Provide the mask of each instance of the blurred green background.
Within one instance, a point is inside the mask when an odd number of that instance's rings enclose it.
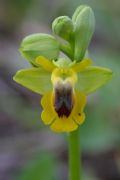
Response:
[[[82,180],[120,180],[120,96],[120,24],[120,0],[60,0],[0,0],[0,180],[68,180],[68,171],[67,162],[68,158],[67,154],[68,152],[67,138],[67,134],[57,134],[50,132],[48,127],[45,127],[39,119],[41,110],[39,96],[13,82],[12,77],[18,69],[27,68],[30,66],[20,55],[18,50],[21,40],[27,35],[34,33],[51,33],[51,22],[58,16],[63,15],[67,15],[71,16],[78,5],[83,4],[87,4],[91,6],[95,14],[96,22],[96,29],[89,49],[90,51],[90,57],[92,57],[96,64],[99,65],[110,68],[114,71],[114,78],[109,83],[92,95],[88,97],[88,104],[86,108],[86,121],[81,127],[81,137],[80,137],[82,153],[82,159],[83,169]]]

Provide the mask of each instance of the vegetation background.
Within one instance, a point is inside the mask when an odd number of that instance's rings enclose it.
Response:
[[[30,65],[21,56],[18,50],[21,40],[26,36],[33,33],[51,33],[51,23],[57,16],[64,15],[72,16],[73,13],[77,6],[81,4],[87,4],[91,6],[95,14],[96,22],[96,29],[89,49],[90,51],[90,57],[92,57],[96,64],[110,68],[114,71],[114,78],[106,85],[88,98],[88,104],[86,108],[86,112],[87,116],[86,121],[81,127],[81,137],[80,137],[82,152],[83,175],[82,173],[83,180],[120,180],[120,94],[120,12],[120,0],[60,0],[0,0],[0,180],[67,180],[67,172],[68,174],[67,163],[68,158],[67,153],[68,149],[67,144],[67,134],[57,134],[50,132],[48,127],[45,127],[39,119],[41,110],[40,103],[40,96],[35,94],[13,82],[12,78],[16,71],[23,68],[28,68]]]

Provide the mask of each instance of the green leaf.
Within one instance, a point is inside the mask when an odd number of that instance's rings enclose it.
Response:
[[[34,180],[32,179],[37,180],[55,180],[56,178],[55,179],[56,173],[56,161],[54,156],[52,155],[47,154],[49,153],[43,153],[38,156],[37,156],[33,159],[27,165],[16,178],[18,180]]]
[[[94,31],[95,21],[94,14],[92,10],[89,6],[79,6],[76,10],[74,14],[73,15],[72,20],[74,24],[74,28],[75,42],[75,48],[74,59],[77,61],[79,61],[83,59],[86,51],[90,42],[92,36]]]
[[[24,57],[32,63],[36,65],[35,61],[36,57],[42,55],[40,56],[44,56],[49,59],[52,60],[57,58],[59,54],[59,44],[57,40],[52,36],[51,35],[38,33],[39,34],[36,34],[30,35],[24,38],[21,44],[20,49],[19,49],[23,57]]]
[[[34,68],[22,70],[18,71],[14,77],[13,78],[16,82],[33,91],[34,92],[41,94],[45,94],[48,91],[52,89],[51,78],[51,73],[50,73],[46,71],[40,67],[38,68]]]
[[[100,87],[106,83],[107,83],[107,81],[111,79],[113,74],[111,70],[106,68],[102,68],[95,66],[91,66],[93,67],[89,67],[82,71],[78,73],[78,83],[76,85],[76,89],[78,89],[82,92],[86,94],[89,94],[96,90],[96,89]]]

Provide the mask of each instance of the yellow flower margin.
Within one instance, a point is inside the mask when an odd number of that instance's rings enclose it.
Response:
[[[42,111],[41,117],[44,123],[44,124],[49,125],[52,130],[56,132],[69,132],[73,131],[77,129],[79,125],[83,123],[85,119],[85,115],[83,111],[86,103],[86,96],[79,91],[78,91],[74,89],[75,85],[77,82],[77,71],[83,70],[93,62],[89,59],[85,59],[81,62],[77,64],[73,64],[70,68],[69,66],[65,67],[58,67],[53,63],[49,60],[48,60],[44,57],[40,56],[36,59],[36,63],[43,67],[46,71],[52,72],[51,79],[53,86],[53,90],[52,90],[48,92],[42,97],[41,104],[43,108],[43,113]],[[54,104],[53,104],[55,96],[54,95],[54,88],[57,83],[59,84],[59,89],[60,87],[60,82],[66,85],[67,87],[67,82],[69,82],[72,88],[73,92],[72,97],[74,100],[74,104],[71,112],[69,116],[67,117],[64,115],[61,117],[60,118],[55,110]]]

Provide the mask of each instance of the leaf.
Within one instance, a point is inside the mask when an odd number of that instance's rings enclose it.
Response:
[[[78,83],[76,85],[76,89],[77,89],[84,93],[85,94],[89,94],[96,90],[98,88],[102,86],[106,83],[107,83],[107,81],[111,79],[113,74],[111,70],[106,68],[102,68],[95,66],[91,66],[93,67],[88,67],[84,70],[78,73]]]
[[[13,76],[14,81],[15,81],[20,84],[36,93],[40,94],[44,94],[48,91],[52,89],[51,80],[51,73],[50,73],[46,71],[40,67],[38,68],[34,68],[22,70],[18,71],[14,77]]]

